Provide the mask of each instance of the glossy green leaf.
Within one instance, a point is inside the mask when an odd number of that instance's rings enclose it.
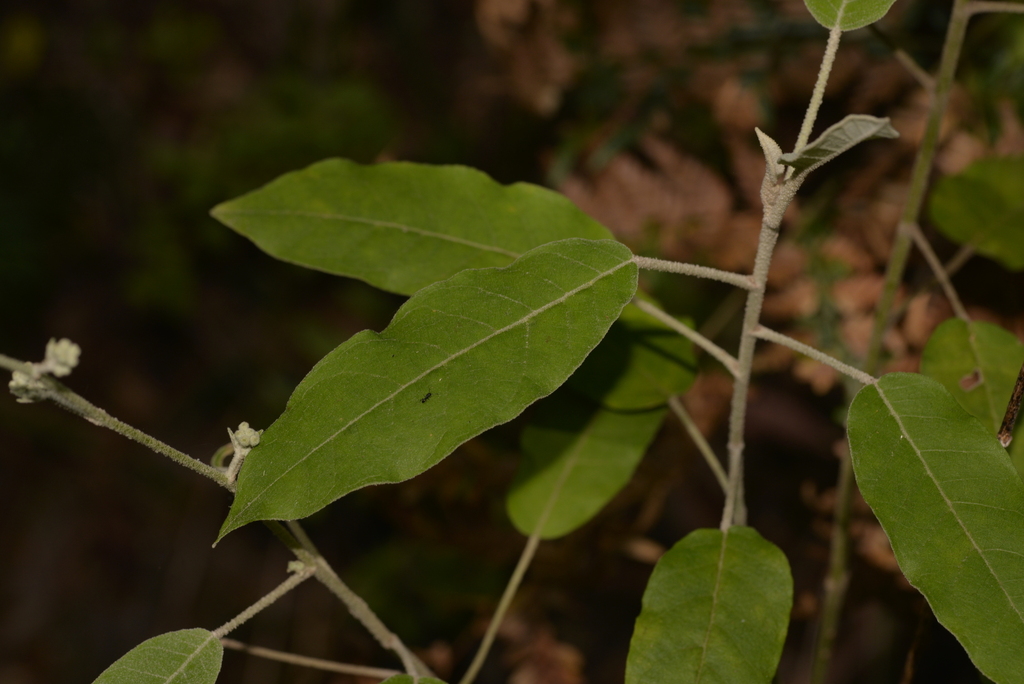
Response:
[[[972,164],[959,174],[942,178],[936,185],[930,197],[929,210],[932,221],[942,233],[955,242],[973,245],[977,252],[993,259],[1012,271],[1024,269],[1024,191],[1024,156],[982,159]]]
[[[691,342],[631,303],[624,309],[619,319],[611,328],[606,336],[569,381],[572,387],[606,408],[625,411],[650,409],[666,405],[669,397],[685,392],[693,382],[696,371],[696,362]]]
[[[330,159],[282,176],[262,188],[214,207],[212,215],[276,258],[310,268],[363,280],[377,287],[405,295],[466,269],[504,266],[535,246],[567,238],[608,239],[612,234],[560,194],[523,182],[504,187],[480,171],[460,166],[433,166],[402,162],[363,166],[347,160]]]
[[[507,499],[507,511],[515,527],[525,535],[533,534],[543,518],[541,537],[547,539],[565,535],[587,522],[616,494],[625,486],[663,421],[666,409],[656,409],[639,412],[620,412],[604,409],[564,387],[534,406],[532,420],[523,430],[521,441],[523,459]]]
[[[858,29],[873,23],[884,17],[896,0],[803,0],[814,18],[825,27],[830,29],[838,27],[844,31]]]
[[[525,407],[559,387],[595,347],[636,291],[637,269],[629,249],[617,242],[570,239],[537,247],[506,268],[470,270],[421,290],[402,306],[384,332],[361,331],[321,360],[297,387],[281,417],[267,429],[241,469],[235,499],[220,535],[254,520],[304,518],[351,491],[368,485],[406,480],[433,466],[461,443],[519,414]]]
[[[214,684],[221,668],[223,648],[218,638],[212,633],[203,629],[189,629],[164,634],[147,640],[130,651],[115,662],[96,679],[94,684]]]
[[[959,319],[950,319],[941,324],[933,333],[922,353],[921,372],[941,383],[960,404],[963,408],[986,424],[994,435],[998,432],[1019,371],[1024,360],[1024,345],[1011,333],[997,326],[982,322],[967,323]],[[1024,477],[1024,421],[1018,421],[1009,450],[1011,460],[1018,471]]]
[[[436,678],[428,677],[419,677],[416,681],[411,675],[405,674],[398,674],[400,675],[395,675],[381,682],[381,684],[415,684],[418,680],[418,684],[444,684],[446,683]]]
[[[796,151],[781,155],[779,163],[793,168],[797,174],[809,173],[857,145],[870,139],[881,138],[893,139],[900,135],[891,125],[889,119],[865,115],[848,115],[844,119],[828,128],[815,140]]]
[[[941,384],[920,374],[892,373],[860,391],[850,407],[848,427],[853,465],[861,492],[885,530],[904,575],[926,597],[938,620],[957,637],[981,672],[1000,684],[1024,683],[1024,485],[991,430],[965,411]]]
[[[731,527],[727,534],[711,529],[696,530],[675,545],[658,561],[644,594],[642,611],[636,623],[626,664],[625,684],[769,684],[778,666],[792,608],[793,583],[785,554],[750,527]]]

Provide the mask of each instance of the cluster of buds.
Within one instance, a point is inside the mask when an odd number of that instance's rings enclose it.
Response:
[[[51,338],[46,347],[45,359],[41,362],[30,364],[31,372],[13,371],[8,387],[19,403],[32,403],[46,398],[49,388],[43,378],[46,374],[59,377],[67,376],[78,365],[81,352],[80,346],[65,338],[58,341]]]

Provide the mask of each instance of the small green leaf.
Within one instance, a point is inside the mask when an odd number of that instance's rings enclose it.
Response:
[[[710,529],[696,530],[675,545],[658,561],[644,594],[642,611],[636,622],[626,666],[625,684],[769,684],[778,666],[792,608],[793,583],[785,554],[750,527],[731,527],[727,533]]]
[[[807,7],[815,19],[826,28],[830,29],[838,27],[844,31],[858,29],[873,23],[884,17],[896,0],[804,0]]]
[[[205,629],[189,629],[168,633],[146,640],[116,661],[95,680],[94,684],[214,684],[221,668],[223,648],[218,638]]]
[[[433,166],[402,162],[363,166],[347,160],[328,159],[300,171],[285,174],[264,187],[213,208],[211,215],[251,240],[273,257],[306,267],[363,280],[382,289],[407,295],[465,269],[506,266],[531,248],[565,238],[611,239],[609,231],[577,208],[570,200],[555,192],[522,182],[504,187],[477,170],[460,166]]]
[[[992,432],[966,412],[939,383],[920,374],[893,373],[862,389],[851,404],[848,426],[852,460],[860,490],[887,534],[903,574],[926,597],[938,620],[957,637],[979,670],[1000,684],[1024,683],[1024,485]]]
[[[1024,196],[1020,189],[1024,186],[1024,156],[984,158],[972,164],[959,174],[942,178],[936,185],[930,197],[929,210],[932,221],[941,232],[955,242],[973,245],[977,252],[993,259],[1010,270],[1017,271],[1024,269]]]
[[[420,291],[403,305],[383,333],[361,332],[324,357],[296,389],[281,417],[264,432],[259,445],[247,457],[239,475],[235,499],[220,536],[253,520],[305,518],[348,492],[371,484],[404,481],[428,469],[465,441],[518,415],[524,408],[561,385],[602,338],[636,291],[637,268],[628,249],[618,242],[571,239],[536,247],[508,267],[465,271]]]
[[[889,119],[865,115],[848,115],[844,119],[828,128],[818,138],[802,148],[791,153],[783,154],[779,159],[780,163],[793,168],[797,174],[807,174],[862,142],[877,138],[896,138],[900,135],[891,125]]]
[[[631,303],[623,311],[619,319],[611,328],[606,336],[569,381],[570,386],[606,408],[624,411],[644,410],[665,406],[669,397],[685,392],[695,379],[696,363],[692,343],[681,335]]]
[[[578,396],[566,386],[535,405],[532,422],[523,430],[521,441],[523,460],[507,499],[507,511],[515,527],[525,535],[532,535],[546,515],[541,538],[550,539],[568,534],[592,518],[628,481],[664,419],[665,409],[631,412],[610,411]]]
[[[419,677],[416,681],[411,675],[405,674],[400,674],[398,675],[394,675],[380,683],[383,684],[415,684],[418,680],[418,684],[444,684],[446,683],[438,679],[430,677]]]

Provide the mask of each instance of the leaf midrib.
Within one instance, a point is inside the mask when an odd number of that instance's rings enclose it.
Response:
[[[334,213],[299,210],[253,210],[232,209],[216,212],[219,217],[238,216],[293,216],[359,223],[381,228],[391,228],[405,232],[411,232],[427,237],[454,243],[507,256],[513,259],[518,258],[522,254],[494,246],[481,243],[459,237],[400,223]]]
[[[900,429],[901,433],[910,445],[921,463],[927,475],[942,497],[950,512],[977,553],[984,563],[997,585],[1004,594],[1008,603],[1023,624],[1024,616],[1018,608],[1004,586],[1001,580],[994,570],[953,506],[952,501],[946,494],[924,458],[920,450],[906,429],[900,417],[886,396],[882,388],[876,384],[875,388],[883,402]]]
[[[382,405],[393,399],[400,393],[431,373],[443,367],[455,359],[469,352],[497,336],[523,325],[542,313],[564,302],[578,293],[591,287],[604,278],[633,263],[630,258],[610,269],[600,273],[592,279],[565,293],[560,297],[531,312],[522,318],[502,328],[498,329],[463,349],[449,356],[407,382],[351,420],[293,464],[267,485],[246,504],[234,517],[239,518],[268,491],[279,481],[295,468],[303,463],[321,448],[335,439],[351,426]],[[556,255],[567,259],[564,255]]]
[[[720,592],[722,577],[724,569],[726,549],[729,531],[721,532],[722,536],[720,551],[716,573],[715,584],[712,595],[712,604],[708,622],[708,626],[705,635],[704,641],[701,647],[701,659],[699,663],[695,677],[695,683],[699,683],[701,680],[702,673],[705,662],[712,630],[715,620],[715,616]]]

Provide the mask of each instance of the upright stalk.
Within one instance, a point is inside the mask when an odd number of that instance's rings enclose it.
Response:
[[[918,225],[929,176],[937,149],[942,120],[946,112],[970,13],[970,0],[954,0],[950,22],[948,26],[924,136],[913,167],[906,201],[886,270],[883,293],[878,305],[868,352],[863,368],[869,375],[877,375],[880,364],[882,340],[887,327],[896,293],[902,280],[913,239],[913,227]],[[824,589],[824,596],[811,677],[812,684],[824,684],[849,579],[848,559],[849,545],[848,525],[853,487],[852,463],[848,451],[841,455],[829,564]]]

